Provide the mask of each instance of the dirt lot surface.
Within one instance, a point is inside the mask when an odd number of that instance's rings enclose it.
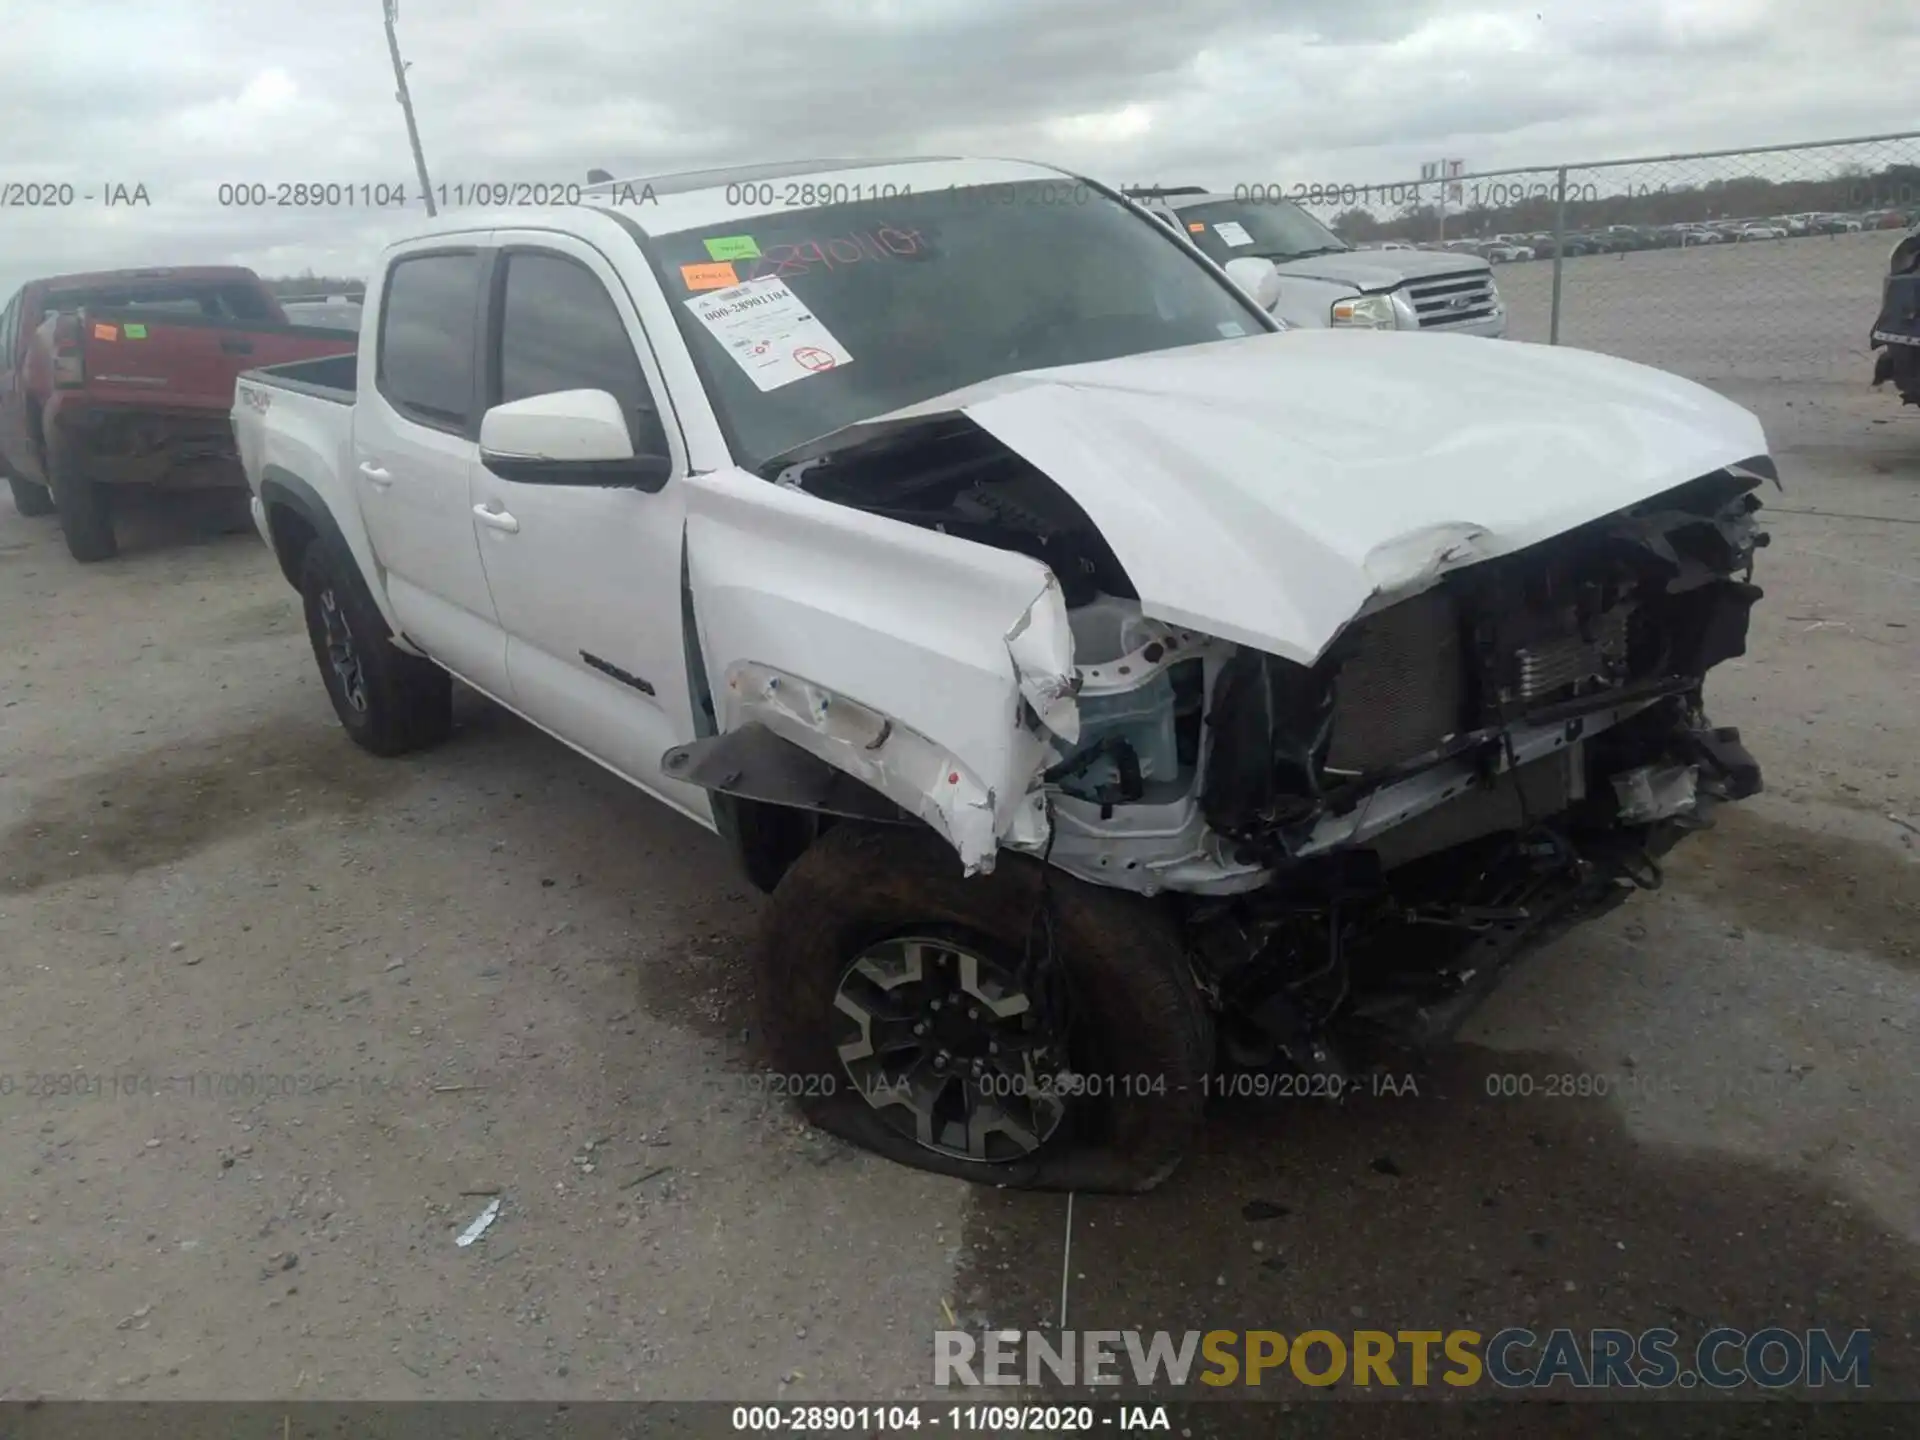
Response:
[[[1560,341],[1668,368],[1704,381],[1771,381],[1855,383],[1873,370],[1868,337],[1899,231],[1872,231],[1568,258],[1562,264]],[[1553,263],[1549,260],[1497,265],[1496,278],[1509,306],[1512,338],[1544,343],[1551,337]]]
[[[1718,671],[1708,699],[1763,761],[1770,789],[1674,858],[1666,885],[1528,962],[1412,1096],[1214,1121],[1190,1164],[1150,1197],[1076,1200],[1066,1269],[1066,1198],[976,1189],[885,1165],[807,1131],[757,1090],[740,955],[759,905],[711,838],[510,716],[464,695],[452,744],[398,763],[360,754],[334,725],[289,590],[257,539],[176,509],[128,524],[119,561],[75,566],[50,521],[0,515],[0,1398],[879,1397],[921,1391],[946,1318],[1022,1328],[1058,1323],[1063,1294],[1075,1328],[1624,1326],[1871,1326],[1875,1392],[1920,1396],[1920,1086],[1920,769],[1920,416],[1856,384],[1735,390],[1764,414],[1783,464],[1750,656]],[[1601,1076],[1608,1095],[1548,1098],[1558,1076]],[[496,1192],[501,1212],[477,1245],[454,1244]]]

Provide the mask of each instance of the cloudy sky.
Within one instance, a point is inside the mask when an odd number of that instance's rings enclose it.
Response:
[[[1060,163],[1117,183],[1315,183],[1410,179],[1424,160],[1458,156],[1471,170],[1919,129],[1920,6],[1906,0],[1193,0],[736,0],[716,7],[677,0],[400,0],[399,32],[433,181],[579,180],[595,165],[625,176],[772,159],[955,152],[1017,155]],[[0,182],[66,183],[97,198],[61,211],[0,207],[0,295],[38,273],[143,264],[245,263],[265,273],[363,273],[381,245],[424,218],[419,207],[261,212],[219,205],[221,182],[401,183],[417,192],[376,0],[65,0],[59,5],[13,0],[2,22],[10,61],[0,86]],[[145,185],[151,206],[107,209],[98,198],[112,184]]]

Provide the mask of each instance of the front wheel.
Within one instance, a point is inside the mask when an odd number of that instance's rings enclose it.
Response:
[[[812,1123],[898,1163],[987,1184],[1032,1189],[1132,1192],[1151,1189],[1177,1167],[1200,1121],[1214,1036],[1170,912],[1140,897],[1075,880],[1026,857],[1003,852],[992,875],[966,878],[952,849],[927,828],[860,826],[842,822],[822,836],[789,868],[767,904],[755,953],[757,999],[774,1075]]]
[[[300,587],[311,644],[330,699],[343,728],[359,746],[378,756],[395,756],[442,741],[451,731],[451,680],[445,672],[431,662],[402,651],[393,644],[387,624],[367,590],[353,559],[324,539],[308,545],[301,564]]]

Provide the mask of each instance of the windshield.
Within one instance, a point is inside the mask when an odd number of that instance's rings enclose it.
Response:
[[[1350,249],[1338,236],[1302,208],[1282,199],[1264,202],[1223,200],[1180,206],[1177,211],[1193,242],[1218,264],[1247,256],[1283,261],[1309,255]]]
[[[1087,362],[1259,333],[1272,327],[1235,289],[1178,247],[1159,226],[1081,183],[1033,181],[957,190],[949,189],[787,212],[650,238],[651,255],[738,463],[750,468],[830,432],[980,381],[1023,370]]]

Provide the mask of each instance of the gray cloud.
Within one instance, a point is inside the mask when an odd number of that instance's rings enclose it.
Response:
[[[1920,8],[1899,0],[1483,0],[1193,0],[1181,7],[1103,0],[745,0],[715,9],[649,0],[402,0],[399,29],[433,176],[448,183],[517,179],[580,180],[591,165],[636,174],[778,158],[956,152],[1030,155],[1118,181],[1384,182],[1412,176],[1423,161],[1457,155],[1473,170],[1898,129],[1920,57]],[[64,181],[97,195],[105,182],[146,183],[150,209],[0,210],[0,287],[46,272],[95,266],[234,261],[268,271],[356,272],[424,218],[422,210],[222,208],[223,181],[415,184],[376,0],[323,5],[285,0],[74,0],[7,18],[8,81],[0,89],[0,181]]]

